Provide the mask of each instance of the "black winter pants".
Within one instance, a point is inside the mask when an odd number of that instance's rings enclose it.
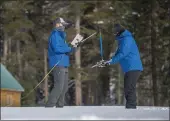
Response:
[[[65,102],[65,95],[68,89],[68,68],[60,67],[55,67],[53,71],[53,76],[54,82],[53,87],[49,95],[48,100],[46,104],[46,107],[55,107],[53,106],[59,107],[63,107]]]
[[[136,84],[140,76],[141,72],[142,71],[135,70],[134,71],[130,71],[125,73],[124,78],[124,90],[126,101],[126,108],[130,108],[135,109],[137,104],[136,101]]]

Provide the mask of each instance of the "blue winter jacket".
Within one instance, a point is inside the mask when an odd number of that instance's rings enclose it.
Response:
[[[60,31],[56,29],[54,29],[51,33],[49,37],[48,44],[48,53],[49,65],[51,69],[56,63],[58,65],[56,66],[68,67],[70,64],[69,60],[69,56],[68,53],[72,51],[72,48],[68,46],[68,45],[65,40],[66,38],[66,33],[64,31]]]
[[[134,39],[131,33],[127,30],[125,30],[121,35],[116,37],[116,39],[118,42],[118,48],[115,54],[112,58],[110,64],[115,64],[119,62],[124,73],[125,73],[132,70],[138,70],[143,71],[143,68],[139,53],[138,48]]]

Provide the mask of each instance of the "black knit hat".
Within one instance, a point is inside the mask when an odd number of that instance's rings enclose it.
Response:
[[[113,29],[113,33],[116,35],[120,34],[121,32],[125,30],[125,28],[120,24],[116,23],[115,25],[114,23]]]

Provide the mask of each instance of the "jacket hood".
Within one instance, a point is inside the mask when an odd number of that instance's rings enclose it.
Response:
[[[65,31],[61,31],[55,28],[55,29],[52,30],[52,32],[57,32],[64,40],[66,37],[66,32]]]
[[[131,32],[127,30],[125,30],[120,36],[116,36],[116,40],[121,40],[123,38],[127,36],[132,36]]]

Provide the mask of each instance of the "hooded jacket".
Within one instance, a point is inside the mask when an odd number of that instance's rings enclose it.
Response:
[[[139,53],[138,48],[134,39],[131,33],[127,30],[126,30],[118,36],[116,36],[116,40],[118,41],[118,48],[115,54],[111,59],[110,65],[111,64],[121,63],[120,64],[122,69],[124,73],[129,72],[127,71],[138,70],[143,71],[143,68]]]
[[[64,31],[60,31],[56,29],[54,29],[51,33],[49,37],[48,44],[48,51],[49,67],[51,68],[55,65],[57,64],[57,66],[68,67],[70,64],[69,59],[69,55],[66,53],[70,53],[72,50],[72,48],[68,46],[68,45],[65,40],[66,38],[66,33]]]

